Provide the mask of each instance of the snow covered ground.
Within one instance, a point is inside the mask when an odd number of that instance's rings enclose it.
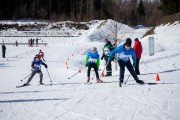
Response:
[[[5,59],[0,58],[0,120],[50,120],[179,120],[180,116],[180,70],[180,24],[176,23],[171,25],[163,25],[155,29],[155,49],[155,56],[148,56],[148,36],[142,39],[141,40],[144,50],[140,65],[140,70],[142,74],[138,77],[146,82],[153,83],[150,85],[137,85],[131,76],[128,82],[120,89],[118,85],[119,77],[118,78],[119,71],[115,71],[113,61],[113,76],[101,79],[107,83],[98,84],[95,80],[91,80],[93,84],[87,85],[83,83],[86,81],[86,74],[87,68],[84,68],[85,56],[88,50],[93,46],[97,46],[101,56],[102,52],[102,47],[104,43],[96,41],[94,42],[89,42],[87,34],[81,37],[65,38],[41,38],[45,41],[49,43],[47,47],[42,46],[36,47],[18,46],[20,47],[7,46],[7,54]],[[23,82],[19,81],[31,73],[30,65],[34,55],[38,53],[40,48],[45,54],[46,63],[48,64],[48,69],[54,85],[49,86],[50,82],[46,69],[42,65],[42,70],[44,75],[43,81],[47,86],[39,86],[39,76],[36,75],[29,86],[21,88],[16,88],[16,85],[20,85],[26,82],[26,79]],[[124,38],[129,37],[133,39],[137,37],[140,38],[147,29],[143,28],[141,29],[128,29],[123,36]],[[15,39],[22,41],[28,38],[19,38],[1,38],[0,41],[15,41]],[[71,79],[67,79],[80,69],[83,70]],[[160,78],[160,82],[155,81],[156,73],[159,73]],[[100,69],[104,69],[104,61],[101,61]],[[129,74],[127,70],[126,71],[125,81]],[[88,32],[94,33],[95,27],[91,28],[94,30]],[[107,29],[102,27],[102,31]],[[91,74],[93,77],[93,70]]]

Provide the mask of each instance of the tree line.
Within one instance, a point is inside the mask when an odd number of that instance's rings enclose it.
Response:
[[[165,15],[173,14],[179,12],[179,8],[180,4],[179,0],[160,0],[155,1],[147,0],[141,1],[143,0],[0,0],[0,19],[2,20],[11,19],[15,20],[20,19],[32,19],[62,21],[66,20],[79,21],[88,21],[98,19],[111,19],[130,25],[135,25],[142,24],[148,26],[149,26],[153,25],[156,20]]]

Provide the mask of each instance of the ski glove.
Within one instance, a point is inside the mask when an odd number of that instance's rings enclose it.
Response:
[[[48,67],[45,63],[45,67],[47,70]]]
[[[101,60],[103,60],[104,55],[103,57],[102,55]]]

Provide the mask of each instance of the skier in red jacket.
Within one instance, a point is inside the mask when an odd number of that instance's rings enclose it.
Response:
[[[41,51],[43,50],[39,50],[39,54],[41,59],[45,62],[44,57],[44,52]]]
[[[136,63],[134,67],[135,67],[135,71],[137,75],[140,75],[139,67],[139,63],[141,56],[143,48],[142,47],[141,42],[137,39],[139,38],[135,38],[135,42],[134,47],[133,47],[136,54]]]

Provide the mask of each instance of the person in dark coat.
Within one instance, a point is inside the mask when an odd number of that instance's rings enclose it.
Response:
[[[143,49],[141,43],[138,39],[139,38],[135,38],[135,43],[133,47],[134,50],[136,55],[136,62],[135,67],[135,71],[137,75],[140,75],[139,67],[139,63]]]
[[[136,62],[136,56],[134,50],[131,46],[132,41],[131,40],[130,38],[127,38],[125,43],[122,45],[121,45],[115,49],[111,52],[109,57],[108,60],[110,61],[116,53],[117,55],[118,53],[118,57],[117,58],[120,69],[119,84],[120,88],[124,80],[125,67],[126,67],[134,79],[138,84],[144,84],[144,83],[141,79],[140,81],[134,69],[133,70],[133,66],[135,66]],[[133,60],[133,64],[132,66],[130,59],[132,58]]]
[[[6,48],[5,44],[3,42],[2,47],[2,57],[5,58]]]
[[[106,75],[104,76],[112,76],[112,69],[111,62],[112,60],[108,62],[108,60],[110,53],[114,48],[110,41],[107,39],[105,39],[105,44],[103,50],[103,54],[101,58],[102,61],[104,59],[107,65],[106,68]]]
[[[18,42],[16,40],[15,44],[17,48],[18,46]]]

